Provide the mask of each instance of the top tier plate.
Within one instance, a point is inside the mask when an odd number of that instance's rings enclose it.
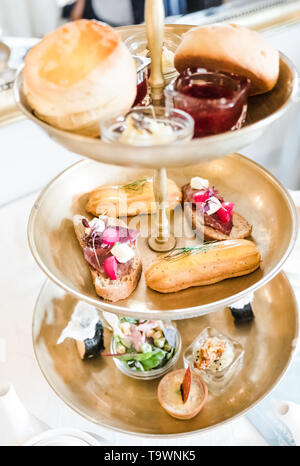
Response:
[[[23,92],[23,74],[21,70],[16,80],[14,91],[16,102],[23,113],[42,128],[54,139],[60,144],[73,152],[97,161],[111,164],[115,164],[123,166],[153,168],[184,166],[207,161],[232,153],[253,142],[262,135],[268,126],[281,117],[296,99],[298,88],[298,78],[296,70],[288,58],[280,53],[280,73],[278,81],[274,89],[266,94],[249,98],[247,121],[245,127],[239,130],[193,140],[182,144],[172,144],[148,147],[136,147],[117,143],[113,144],[103,142],[99,139],[86,137],[58,129],[42,121],[35,116]],[[145,31],[145,26],[131,26],[118,28],[123,40],[136,32]],[[179,25],[165,25],[166,31],[174,32],[181,36],[193,26]]]

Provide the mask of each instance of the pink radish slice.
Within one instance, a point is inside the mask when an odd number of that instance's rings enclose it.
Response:
[[[223,205],[222,206],[217,212],[218,216],[220,219],[222,223],[228,223],[230,220],[232,216],[233,208],[234,210],[234,205],[233,203],[225,202],[221,204]]]
[[[107,244],[112,245],[117,242],[119,242],[120,237],[119,235],[119,231],[115,228],[108,227],[104,232],[103,231],[102,238],[103,242]]]
[[[112,280],[116,280],[117,278],[117,267],[118,269],[117,259],[113,256],[109,256],[111,257],[106,258],[104,262],[104,268],[106,272]]]
[[[208,190],[204,191],[205,190],[197,192],[193,195],[193,199],[194,203],[201,203],[206,202],[209,198],[209,192]]]
[[[222,208],[223,206],[227,211],[228,212],[231,214],[232,214],[235,204],[230,202],[223,202],[222,204]]]

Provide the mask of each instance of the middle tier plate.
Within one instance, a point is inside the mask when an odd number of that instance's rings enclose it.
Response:
[[[270,173],[252,161],[238,154],[234,154],[217,160],[179,169],[168,169],[168,177],[172,179],[180,186],[186,184],[192,176],[198,175],[206,178],[219,189],[226,199],[235,203],[237,209],[253,226],[252,238],[258,247],[262,257],[262,265],[257,271],[243,277],[228,279],[213,285],[192,288],[175,293],[161,294],[146,287],[143,274],[138,286],[128,299],[112,303],[100,299],[95,293],[89,270],[74,232],[72,217],[76,214],[88,215],[85,209],[87,193],[101,185],[108,184],[124,184],[142,177],[152,175],[152,171],[145,169],[124,168],[97,163],[88,160],[77,163],[56,177],[43,191],[35,203],[29,221],[28,233],[31,250],[37,262],[48,277],[61,287],[78,298],[100,308],[119,314],[143,318],[180,319],[203,315],[229,305],[264,285],[280,271],[294,245],[297,233],[297,215],[293,202],[285,189]],[[138,244],[144,268],[158,255],[149,249],[146,238],[139,238]],[[178,238],[178,245],[183,244],[183,238]]]

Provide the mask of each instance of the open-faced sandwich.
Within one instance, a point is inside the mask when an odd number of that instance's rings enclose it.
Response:
[[[240,239],[248,237],[251,234],[252,228],[245,218],[234,210],[235,205],[230,202],[225,202],[221,194],[215,188],[209,186],[209,181],[197,176],[191,179],[191,181],[182,188],[183,194],[184,210],[187,217],[196,231],[197,235],[202,236],[207,240],[215,240]]]
[[[246,275],[254,271],[260,266],[261,258],[259,251],[253,242],[243,239],[231,240],[204,243],[197,246],[174,249],[171,253],[156,260],[145,272],[146,282],[147,286],[158,292],[165,293],[176,292],[190,287],[207,285],[219,282],[225,279]]]
[[[153,179],[147,176],[122,185],[107,185],[101,186],[90,193],[86,207],[86,210],[96,216],[101,215],[105,213],[110,216],[120,217],[121,216],[134,216],[140,214],[147,214],[156,212],[156,205],[153,188]],[[168,179],[168,192],[167,201],[169,209],[174,209],[181,202],[182,196],[180,189],[173,180]]]
[[[76,236],[83,250],[84,256],[89,266],[96,291],[98,295],[104,299],[114,302],[126,298],[133,292],[137,285],[141,274],[142,268],[141,260],[136,245],[136,240],[139,232],[136,230],[128,229],[125,223],[120,220],[114,218],[103,216],[100,218],[95,218],[91,221],[80,215],[76,215],[73,220]]]

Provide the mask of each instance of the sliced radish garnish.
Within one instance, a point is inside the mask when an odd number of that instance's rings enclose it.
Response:
[[[234,208],[234,204],[229,202],[224,202],[223,201],[222,206],[217,212],[218,216],[220,219],[222,223],[228,223],[230,220],[232,216],[232,213]]]
[[[111,257],[106,258],[104,262],[104,268],[106,272],[112,280],[116,280],[117,278],[117,272],[118,264],[116,258],[113,256],[109,256]]]
[[[120,237],[119,235],[119,231],[115,228],[109,227],[103,232],[102,237],[103,242],[107,244],[112,245],[117,242],[119,242]]]
[[[227,213],[228,211],[231,215],[235,206],[235,204],[230,202],[223,202],[222,204],[222,208],[223,206],[227,211]]]
[[[209,191],[207,190],[203,190],[198,192],[193,195],[193,199],[194,203],[201,203],[206,202],[209,198]]]

